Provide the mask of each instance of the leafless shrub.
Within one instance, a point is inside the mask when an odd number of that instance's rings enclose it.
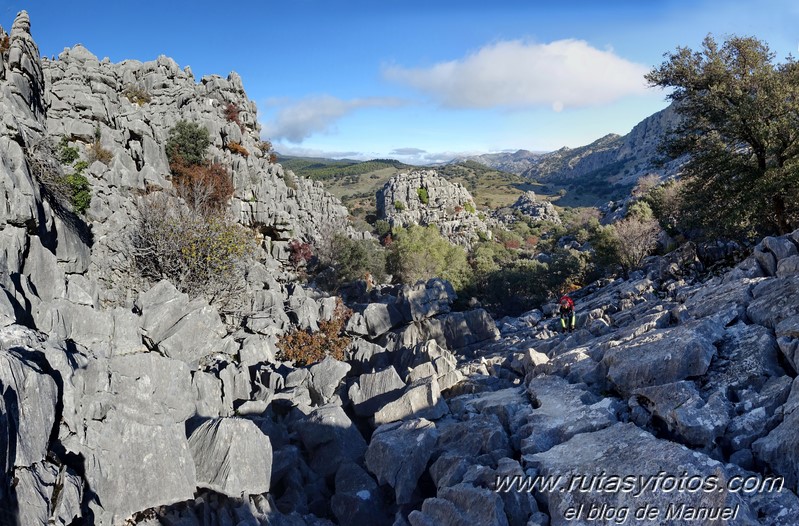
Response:
[[[140,198],[139,207],[139,220],[132,237],[133,257],[136,267],[143,277],[155,281],[166,278],[170,280],[177,288],[193,297],[202,297],[219,308],[222,313],[231,313],[241,309],[237,301],[243,291],[245,265],[254,256],[255,245],[252,233],[240,225],[226,218],[221,212],[204,215],[197,213],[176,197],[160,192]]]
[[[644,258],[653,252],[656,246],[660,228],[656,219],[642,219],[632,216],[619,221],[613,225],[616,237],[618,262],[626,278],[631,270],[639,267]]]

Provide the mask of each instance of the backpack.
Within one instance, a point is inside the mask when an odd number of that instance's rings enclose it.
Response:
[[[564,295],[560,300],[560,308],[564,310],[569,309],[573,309],[574,305],[574,304],[570,297]]]

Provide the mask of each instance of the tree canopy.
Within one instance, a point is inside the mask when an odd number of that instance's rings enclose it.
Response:
[[[709,35],[698,52],[681,46],[673,53],[667,53],[665,62],[645,76],[650,85],[674,89],[668,96],[682,120],[666,143],[668,153],[674,158],[689,154],[682,174],[685,179],[684,212],[690,224],[708,233],[747,236],[789,232],[797,223],[799,176],[799,66],[791,56],[779,65],[766,43],[751,37],[731,37],[720,45]]]

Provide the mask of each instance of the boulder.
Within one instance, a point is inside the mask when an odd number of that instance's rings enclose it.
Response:
[[[191,433],[188,441],[194,461],[198,486],[207,488],[234,497],[265,493],[270,489],[272,457],[272,447],[269,439],[252,421],[238,418],[219,418],[204,422]]]
[[[0,348],[0,405],[0,448],[4,462],[0,466],[5,467],[5,473],[10,472],[15,467],[28,467],[45,459],[48,451],[49,439],[56,423],[56,407],[59,402],[59,389],[49,370],[49,366],[41,354],[24,347],[10,346],[4,343]]]
[[[391,523],[385,511],[385,504],[376,482],[365,470],[356,464],[348,462],[341,465],[335,475],[335,493],[331,499],[331,507],[340,525],[345,526],[362,526],[366,524],[387,525]]]
[[[397,399],[402,394],[405,384],[399,376],[393,366],[389,366],[383,370],[375,373],[361,374],[357,382],[352,384],[348,393],[349,398],[353,405],[355,413],[360,416],[367,417],[372,416],[383,406]]]
[[[449,412],[446,402],[442,398],[437,379],[433,377],[427,377],[416,381],[407,386],[405,390],[397,400],[387,403],[374,414],[374,421],[376,425],[384,424],[413,417],[418,418],[426,418],[432,420],[437,420]]]
[[[194,462],[191,455],[183,423],[168,424],[164,423],[156,426],[145,425],[122,417],[111,411],[104,420],[86,420],[85,438],[78,451],[85,459],[85,480],[97,498],[90,503],[97,524],[119,524],[136,512],[158,506],[167,505],[192,499],[197,485]]]
[[[351,366],[345,362],[339,361],[328,355],[325,359],[315,364],[309,368],[310,375],[308,382],[308,388],[310,392],[312,400],[315,405],[323,405],[329,403],[338,398],[337,393],[343,380],[351,368]]]
[[[789,277],[764,280],[752,289],[753,301],[747,306],[747,315],[752,322],[773,329],[783,320],[799,314],[799,276],[791,276]]]
[[[665,524],[682,524],[688,521],[703,509],[725,514],[726,519],[735,518],[735,523],[746,524],[755,523],[757,514],[739,494],[725,489],[732,476],[722,464],[702,454],[665,440],[660,440],[631,423],[618,423],[604,429],[575,435],[570,440],[547,451],[523,456],[522,464],[539,476],[548,478],[553,485],[536,492],[548,508],[552,526],[572,524],[577,517],[576,512],[581,509],[583,522],[587,517],[601,515],[606,523],[626,523],[638,513],[643,513],[648,523]],[[690,485],[691,490],[677,491],[679,479]],[[712,484],[712,491],[695,490],[704,483]],[[668,512],[672,520],[665,520]]]
[[[721,339],[723,332],[717,321],[713,319],[706,319],[699,322],[689,323],[674,328],[653,330],[637,338],[608,349],[600,362],[607,372],[606,377],[616,389],[626,397],[637,388],[665,384],[704,375],[717,351],[714,344]]]
[[[381,426],[375,430],[365,456],[366,468],[376,476],[380,484],[388,484],[394,491],[396,503],[403,505],[413,502],[418,480],[426,468],[438,437],[435,424],[422,418],[401,423],[392,423]]]
[[[428,499],[423,502],[421,511],[417,510],[411,512],[408,519],[412,526],[459,526],[463,525],[486,526],[508,526],[509,522],[505,514],[502,499],[499,494],[494,491],[483,488],[477,488],[468,484],[460,484],[440,490],[437,497]]]
[[[316,407],[300,417],[293,427],[298,433],[303,444],[309,453],[310,461],[310,467],[321,476],[331,476],[335,474],[339,466],[348,461],[357,462],[362,459],[367,447],[366,441],[339,404]]]
[[[177,291],[172,284],[165,280],[160,282],[139,297],[136,304],[142,315],[142,330],[148,345],[169,357],[181,360],[192,366],[196,366],[200,358],[212,353],[230,350],[222,341],[227,332],[217,311],[201,300],[189,301],[188,296]]]
[[[16,481],[13,491],[16,502],[0,513],[0,517],[5,522],[5,513],[17,506],[17,516],[11,518],[16,522],[27,525],[50,524],[65,526],[82,516],[81,504],[83,499],[84,486],[83,482],[72,469],[65,466],[59,467],[48,462],[35,463],[30,469],[16,470],[15,475]]]
[[[709,400],[704,400],[693,382],[683,381],[675,383],[643,388],[633,391],[633,396],[638,404],[643,407],[665,424],[669,432],[682,442],[690,445],[712,449],[716,441],[725,431],[730,421],[731,405],[719,392],[710,396]]]

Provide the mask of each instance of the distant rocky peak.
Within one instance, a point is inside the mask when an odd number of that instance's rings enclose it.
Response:
[[[386,220],[394,227],[405,227],[411,225],[425,225],[435,224],[444,236],[454,243],[467,247],[478,238],[477,232],[488,233],[489,229],[477,213],[473,197],[460,183],[453,183],[442,177],[435,170],[425,170],[398,174],[390,179],[377,193],[376,197],[378,218]]]

